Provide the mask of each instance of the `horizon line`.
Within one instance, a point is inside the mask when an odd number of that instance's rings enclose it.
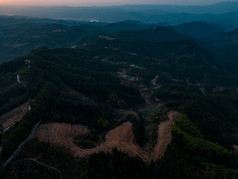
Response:
[[[94,8],[101,7],[112,7],[129,6],[176,6],[181,7],[185,6],[185,7],[202,6],[212,6],[217,4],[228,3],[238,3],[238,1],[224,1],[215,3],[201,4],[167,4],[151,3],[131,4],[127,4],[103,5],[22,5],[4,4],[0,4],[0,8],[1,6],[18,7],[71,7],[75,8],[78,7],[87,8],[91,8],[96,7]]]

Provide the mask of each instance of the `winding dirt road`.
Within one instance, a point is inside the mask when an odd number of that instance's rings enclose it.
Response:
[[[161,123],[158,127],[158,135],[157,142],[154,148],[154,150],[151,156],[151,159],[161,159],[164,155],[169,144],[170,144],[172,140],[172,136],[171,127],[173,123],[174,123],[177,118],[179,114],[179,113],[175,111],[172,111],[168,113],[168,116],[169,120]]]
[[[102,151],[105,152],[111,152],[113,148],[117,148],[125,152],[130,156],[138,156],[145,161],[155,160],[159,159],[164,155],[168,145],[171,143],[172,139],[171,126],[175,121],[179,113],[174,111],[170,111],[168,115],[169,120],[161,123],[158,127],[158,137],[157,142],[152,153],[148,153],[144,151],[137,145],[133,131],[133,124],[130,122],[126,122],[114,129],[108,132],[105,138],[105,142],[94,148],[88,149],[83,149],[77,146],[73,142],[73,137],[80,135],[87,135],[89,131],[85,126],[79,125],[74,125],[62,123],[53,123],[43,124],[38,127],[34,135],[35,137],[39,138],[39,140],[52,143],[58,145],[66,147],[70,149],[74,157],[84,157],[90,155],[94,153],[98,153]]]
[[[147,160],[147,153],[142,150],[136,143],[135,138],[133,133],[132,124],[131,122],[126,122],[114,129],[108,132],[106,136],[106,141],[98,146],[94,148],[88,149],[82,149],[73,143],[73,137],[80,135],[84,135],[88,134],[88,129],[81,125],[74,125],[61,123],[57,123],[43,124],[39,126],[34,135],[39,138],[39,140],[52,143],[58,145],[64,146],[68,148],[72,151],[74,157],[84,157],[96,153],[103,151],[106,152],[111,152],[113,148],[117,147],[119,149],[127,153],[131,156],[140,156],[143,160]]]

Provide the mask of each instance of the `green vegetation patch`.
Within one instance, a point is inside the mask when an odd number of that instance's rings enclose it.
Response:
[[[196,126],[195,124],[190,121],[189,120],[186,116],[187,115],[180,115],[177,121],[172,126],[172,133],[175,138],[175,140],[178,140],[185,148],[191,152],[201,154],[207,158],[212,160],[217,159],[228,158],[232,154],[227,149],[222,146],[212,142],[206,140],[202,138],[202,135],[200,131]]]

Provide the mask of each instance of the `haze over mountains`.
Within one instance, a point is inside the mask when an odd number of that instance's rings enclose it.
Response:
[[[0,15],[10,15],[27,16],[44,18],[69,19],[85,21],[95,20],[105,22],[115,22],[129,20],[135,20],[147,23],[167,23],[171,25],[193,21],[203,21],[215,23],[221,23],[227,25],[234,26],[238,27],[237,16],[238,10],[238,2],[225,2],[207,6],[185,6],[163,5],[125,5],[119,6],[97,7],[41,7],[3,6],[5,5],[0,6]]]
[[[2,61],[9,60],[20,55],[24,55],[28,53],[32,50],[44,46],[51,48],[62,47],[76,48],[75,47],[83,45],[98,38],[108,35],[112,38],[123,38],[147,40],[153,41],[189,39],[195,41],[199,44],[213,50],[230,45],[231,43],[236,44],[237,35],[237,30],[231,30],[226,26],[219,24],[209,23],[201,21],[197,21],[171,26],[167,24],[148,24],[137,21],[123,21],[115,23],[97,22],[59,20],[35,18],[17,17],[1,16],[0,18],[1,22],[0,27],[0,62]]]

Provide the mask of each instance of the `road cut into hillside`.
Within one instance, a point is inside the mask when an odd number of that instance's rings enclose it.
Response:
[[[172,136],[171,127],[172,125],[176,120],[179,114],[179,113],[175,111],[172,111],[168,113],[168,116],[169,120],[161,123],[158,126],[158,133],[157,142],[154,148],[154,150],[151,155],[151,159],[161,159],[164,155],[169,144],[170,144],[172,140]]]
[[[53,144],[63,146],[69,148],[72,153],[74,157],[85,157],[92,154],[102,152],[111,152],[114,147],[126,153],[130,156],[139,156],[142,160],[147,162],[153,160],[160,159],[164,154],[166,150],[168,145],[171,143],[172,139],[171,126],[175,121],[179,113],[174,111],[168,113],[169,121],[161,122],[158,128],[158,139],[153,151],[149,153],[141,149],[140,145],[137,145],[135,137],[133,131],[133,124],[130,122],[126,122],[122,124],[114,129],[110,130],[105,137],[105,142],[104,142],[93,148],[87,149],[83,149],[76,145],[75,145],[73,141],[75,136],[86,136],[89,132],[87,127],[80,125],[61,123],[53,123],[41,124],[36,130],[34,136],[38,138],[40,141],[49,142]]]

